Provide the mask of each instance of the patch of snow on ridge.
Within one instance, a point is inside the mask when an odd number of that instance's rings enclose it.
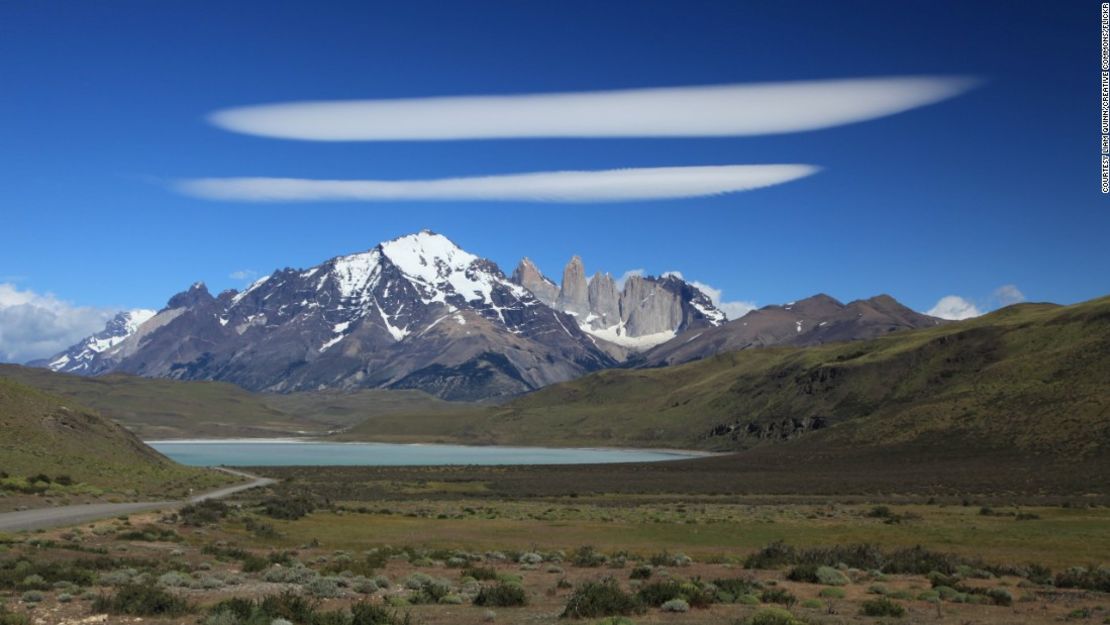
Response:
[[[627,336],[624,332],[623,322],[607,328],[595,329],[584,326],[579,326],[583,331],[598,338],[635,350],[645,350],[673,339],[677,333],[673,330],[633,337]]]
[[[691,300],[690,304],[704,316],[705,316],[708,321],[714,325],[719,325],[727,320],[725,314],[721,311],[715,308],[706,308],[701,305],[695,300]]]
[[[234,296],[231,301],[230,306],[235,306],[250,293],[261,286],[270,279],[271,275],[267,275],[260,278],[253,282],[250,286]]]
[[[335,279],[337,288],[343,297],[349,298],[366,291],[368,287],[372,285],[380,272],[380,256],[377,250],[339,257],[334,260],[333,267],[330,275]],[[324,278],[318,286],[322,287],[327,277]]]

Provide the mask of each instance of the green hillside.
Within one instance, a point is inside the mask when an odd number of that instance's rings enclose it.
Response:
[[[87,377],[55,373],[48,370],[14,365],[0,365],[0,378],[8,378],[80,402],[121,423],[146,440],[188,437],[238,437],[288,435],[299,433],[323,434],[355,424],[372,417],[414,411],[429,414],[451,408],[452,404],[418,391],[365,390],[352,393],[316,392],[285,395],[252,393],[232,384],[220,382],[187,382],[122,375]]]
[[[1066,307],[1040,304],[1019,304],[973,320],[922,330],[897,333],[874,340],[801,348],[763,348],[730,353],[675,367],[644,370],[609,370],[546,388],[484,413],[449,420],[442,415],[401,423],[375,419],[353,429],[348,436],[371,438],[403,431],[413,437],[418,431],[479,442],[585,445],[633,445],[730,450],[763,446],[771,442],[804,440],[850,446],[892,446],[939,437],[959,446],[1010,448],[1060,457],[1087,458],[1105,454],[1110,443],[1110,297]]]
[[[141,495],[157,497],[177,497],[188,493],[190,489],[202,490],[232,481],[227,475],[209,470],[186,467],[176,464],[142,443],[139,439],[122,427],[88,409],[66,399],[51,395],[10,380],[0,379],[0,470],[6,475],[2,481],[4,491],[19,492],[31,477],[43,475],[64,492],[67,487],[83,494],[91,489],[126,495]]]

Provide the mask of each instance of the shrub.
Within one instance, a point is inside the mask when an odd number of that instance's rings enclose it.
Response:
[[[297,495],[288,497],[276,497],[265,500],[262,504],[262,512],[272,518],[286,520],[297,520],[314,511],[317,507],[317,502],[312,497],[305,495]]]
[[[818,583],[818,578],[817,574],[818,566],[819,565],[809,563],[796,565],[787,573],[786,578],[792,581],[812,583]]]
[[[200,502],[182,507],[178,512],[178,517],[183,524],[193,526],[202,526],[216,523],[227,516],[230,511],[229,506],[224,502],[217,500],[204,500]]]
[[[234,616],[236,620],[246,621],[253,615],[255,608],[255,604],[251,599],[237,598],[232,598],[220,602],[210,607],[209,610],[210,615],[227,614]]]
[[[302,623],[310,623],[314,617],[317,606],[316,602],[291,591],[286,591],[280,594],[268,596],[263,599],[258,608],[259,613],[271,619],[286,619],[293,622]]]
[[[885,597],[880,597],[864,601],[861,605],[861,614],[866,616],[883,617],[900,617],[905,615],[905,608],[899,604]]]
[[[188,612],[192,609],[186,601],[167,592],[161,588],[152,584],[128,584],[121,587],[113,594],[99,596],[93,603],[93,611],[138,616],[177,616]]]
[[[844,590],[840,588],[831,587],[829,588],[822,588],[818,595],[823,598],[829,598],[842,599],[846,597],[846,594]]]
[[[461,577],[470,577],[477,580],[493,580],[497,579],[497,571],[491,567],[472,566],[463,569],[460,573]]]
[[[527,596],[523,587],[514,583],[500,582],[496,585],[483,587],[473,601],[473,605],[488,607],[506,607],[523,606],[527,604]]]
[[[400,616],[395,612],[378,605],[366,602],[360,602],[351,606],[351,618],[348,625],[411,625],[411,617],[407,614]]]
[[[800,603],[801,607],[811,609],[818,609],[822,608],[824,604],[820,600],[816,599],[805,599]]]
[[[561,617],[578,618],[591,618],[611,616],[627,616],[642,613],[644,609],[643,604],[634,596],[624,592],[614,578],[607,578],[603,580],[584,583],[578,586],[569,598]]]
[[[21,596],[21,601],[24,603],[38,603],[44,600],[45,596],[43,592],[35,590],[30,590],[25,592]]]
[[[726,593],[734,598],[738,598],[743,595],[750,593],[758,586],[750,580],[741,578],[728,578],[726,579],[716,579],[711,582],[721,593]]]
[[[27,615],[23,614],[10,612],[1,602],[0,604],[0,625],[29,625],[30,619]]]
[[[637,579],[644,580],[648,579],[652,576],[653,570],[651,566],[647,565],[641,565],[633,568],[630,574],[630,579]]]
[[[605,564],[608,558],[591,546],[582,546],[574,552],[571,558],[572,565],[579,567],[591,567],[589,568],[599,567]]]
[[[805,625],[804,622],[798,619],[791,613],[785,609],[771,607],[759,610],[748,619],[743,621],[744,625]]]
[[[790,606],[796,603],[797,599],[794,595],[785,589],[777,588],[771,588],[763,591],[760,596],[760,600],[764,603],[770,603],[786,605]]]
[[[1013,597],[1011,593],[1005,589],[1001,588],[991,588],[986,591],[986,595],[995,605],[1004,606],[1011,606],[1013,603]]]
[[[1105,592],[1110,592],[1110,568],[1101,567],[1092,569],[1081,567],[1073,567],[1057,574],[1055,580],[1056,586],[1062,588],[1077,588]]]
[[[849,581],[847,577],[840,571],[830,566],[822,565],[817,568],[816,573],[817,582],[824,585],[835,586],[846,585]]]
[[[668,601],[679,598],[683,598],[683,594],[681,584],[675,580],[663,580],[644,585],[637,593],[637,598],[643,603],[649,606],[659,607]]]
[[[661,610],[665,612],[674,612],[681,613],[688,612],[690,608],[690,604],[685,600],[680,598],[676,598],[667,601],[660,606]]]

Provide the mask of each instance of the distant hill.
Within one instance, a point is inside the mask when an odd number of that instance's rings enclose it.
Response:
[[[1078,460],[1110,456],[1110,297],[1071,306],[1023,303],[971,320],[892,334],[871,340],[803,347],[772,347],[721,354],[684,365],[653,369],[602,371],[573,381],[547,387],[475,417],[452,420],[442,416],[426,419],[427,434],[484,442],[577,445],[618,445],[741,450],[778,444],[776,454],[803,447],[811,453],[834,447],[855,453],[882,448],[906,450],[902,461],[913,462],[915,449],[977,454],[999,449],[1023,455],[1031,464],[1049,459]],[[370,438],[402,426],[409,437],[419,435],[422,425],[412,418],[402,425],[374,419],[352,430],[347,436]]]
[[[43,474],[54,480],[64,475],[74,482],[120,493],[164,497],[180,497],[191,489],[203,489],[229,481],[228,477],[210,470],[186,467],[175,463],[144,444],[133,434],[117,424],[78,404],[7,379],[0,378],[0,469],[11,478],[25,478]]]
[[[819,294],[805,299],[783,305],[774,305],[751,311],[743,317],[715,327],[697,328],[682,332],[674,338],[630,360],[630,365],[651,367],[684,363],[721,353],[768,346],[809,346],[827,343],[875,338],[891,332],[938,326],[947,321],[915,312],[888,295],[881,295],[844,304],[826,294]]]
[[[347,393],[324,391],[282,395],[252,393],[230,383],[155,379],[119,374],[92,377],[58,373],[39,368],[0,364],[0,379],[8,378],[85,405],[120,423],[144,439],[203,437],[207,438],[285,436],[299,434],[322,435],[377,416],[416,412],[427,415],[456,408],[456,404],[440,400],[420,391],[371,389]]]

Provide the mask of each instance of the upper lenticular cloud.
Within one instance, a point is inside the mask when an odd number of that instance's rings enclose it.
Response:
[[[580,202],[612,202],[700,197],[755,189],[783,183],[807,176],[818,171],[814,166],[796,164],[744,165],[669,167],[584,171],[567,171],[427,180],[321,180],[290,178],[212,178],[187,180],[178,184],[180,192],[205,199],[262,202],[317,201],[390,201],[413,200],[436,201],[483,201]]]
[[[235,108],[214,112],[208,120],[226,130],[267,137],[323,141],[442,140],[579,137],[688,137],[761,135],[815,130],[882,117],[941,101],[964,92],[978,83],[974,78],[933,76],[852,79],[498,96],[473,96],[369,100],[295,102]]]

